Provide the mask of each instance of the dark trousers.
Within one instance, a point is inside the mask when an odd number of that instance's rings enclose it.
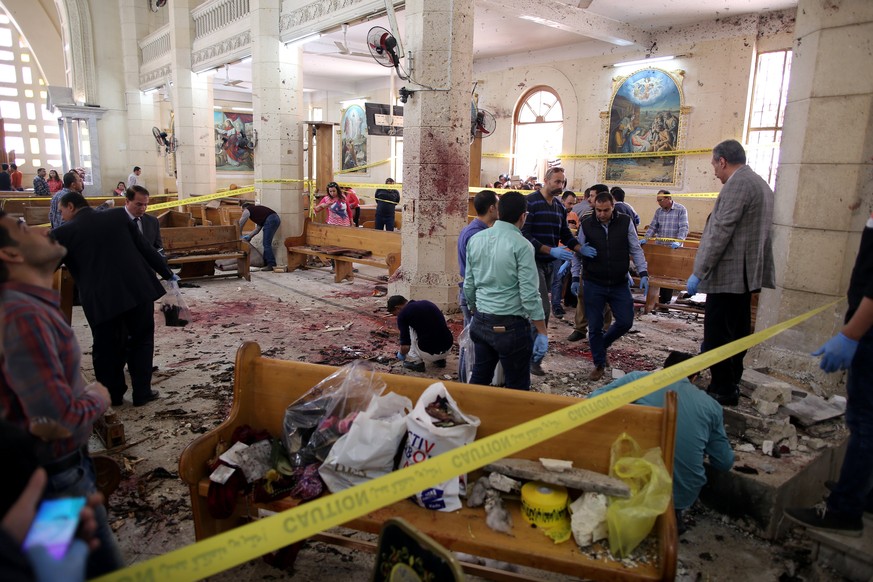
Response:
[[[737,294],[731,293],[707,293],[705,308],[703,351],[708,351],[749,335],[751,331],[751,292]],[[737,390],[743,373],[743,360],[746,352],[744,351],[710,366],[711,380],[709,391],[718,394],[730,394]]]
[[[148,302],[139,305],[107,321],[91,326],[93,341],[92,356],[96,379],[104,385],[109,392],[113,402],[120,402],[127,389],[124,373],[124,367],[126,362],[131,376],[134,403],[143,402],[148,399],[151,389],[154,343],[154,303]]]
[[[77,452],[72,454],[80,456],[78,465],[59,472],[49,474],[45,492],[45,497],[88,496],[96,491],[96,476],[91,458],[85,452]],[[114,535],[109,525],[106,508],[101,504],[94,508],[97,525],[95,537],[100,540],[100,548],[89,553],[87,564],[87,579],[107,574],[124,567],[124,561]],[[77,577],[81,576],[80,572]]]
[[[504,316],[475,313],[472,320],[470,334],[474,343],[475,361],[470,381],[471,384],[490,385],[498,360],[502,365],[505,377],[505,386],[511,389],[530,390],[530,361],[533,350],[533,343],[530,331],[531,327],[529,320],[519,316]]]
[[[537,267],[539,279],[539,291],[544,311],[545,325],[548,326],[549,319],[551,311],[549,295],[552,284],[554,272],[559,268],[562,262],[556,259],[545,262],[537,261],[536,265]]]
[[[863,511],[873,511],[873,364],[873,331],[869,331],[861,340],[848,373],[847,386],[847,406],[845,416],[846,424],[850,432],[846,452],[837,486],[833,490],[827,501],[828,509],[836,513],[861,518]]]
[[[671,301],[673,293],[672,289],[661,287],[659,294],[659,303],[665,304],[669,304]]]
[[[389,214],[382,215],[377,213],[375,216],[375,230],[379,230],[394,231],[395,227],[395,215],[393,211]]]
[[[360,207],[356,207],[355,209],[354,207],[353,217],[353,221],[355,226],[358,227],[360,218],[361,211]]]
[[[272,246],[272,242],[276,232],[279,228],[281,221],[278,214],[271,214],[265,221],[263,229],[264,262],[264,266],[274,267],[277,265]]]
[[[616,285],[603,285],[583,279],[583,299],[589,323],[589,344],[591,349],[593,361],[596,367],[605,367],[607,363],[607,349],[618,339],[631,329],[633,324],[633,298],[626,280]],[[611,308],[615,320],[604,333],[603,326],[604,310],[607,305]]]

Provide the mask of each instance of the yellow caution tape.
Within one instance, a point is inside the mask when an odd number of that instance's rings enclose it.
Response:
[[[342,187],[347,188],[377,189],[384,188],[398,190],[402,190],[402,184],[400,183],[391,184],[375,183],[344,182],[337,181],[337,184]]]
[[[236,566],[409,497],[422,490],[516,453],[615,410],[657,390],[760,343],[838,304],[841,299],[665,369],[654,372],[615,390],[539,417],[416,464],[328,496],[322,497],[275,515],[251,523],[98,578],[100,582],[144,580],[199,580]]]
[[[243,194],[253,192],[257,189],[253,186],[246,187],[228,191],[193,197],[180,199],[176,201],[156,204],[147,206],[149,211],[162,210],[177,207],[182,205],[203,202],[218,199],[237,196]]]
[[[334,173],[336,174],[342,174],[356,172],[365,169],[385,164],[390,162],[394,158],[389,158],[382,160],[364,165],[351,168],[343,170],[339,170]]]

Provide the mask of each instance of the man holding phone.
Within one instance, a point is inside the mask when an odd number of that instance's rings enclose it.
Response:
[[[86,385],[81,376],[81,352],[73,331],[60,312],[58,294],[52,290],[53,273],[67,251],[51,237],[48,229],[31,227],[0,212],[0,321],[2,325],[2,363],[0,367],[0,418],[32,434],[39,434],[43,440],[38,447],[38,457],[47,474],[46,497],[88,496],[96,491],[95,471],[86,446],[94,423],[109,407],[110,397],[106,388],[97,382]],[[97,534],[101,546],[88,557],[88,578],[111,572],[124,565],[117,544],[108,524],[106,510],[102,506],[96,508]],[[36,430],[36,426],[52,426],[50,431]]]

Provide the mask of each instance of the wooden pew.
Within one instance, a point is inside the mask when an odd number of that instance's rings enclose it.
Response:
[[[285,242],[288,258],[288,270],[292,271],[298,268],[305,268],[308,256],[315,256],[325,260],[335,260],[335,282],[340,282],[345,279],[353,280],[353,264],[358,263],[387,269],[390,277],[400,265],[401,253],[401,240],[399,232],[378,231],[367,229],[327,225],[313,222],[308,219],[304,223],[304,230],[301,236],[285,238]],[[345,250],[362,251],[372,253],[366,257],[348,256],[341,253]]]
[[[677,531],[673,506],[660,516],[651,535],[657,537],[657,560],[630,568],[614,560],[592,558],[577,547],[573,540],[558,545],[522,520],[518,501],[507,501],[514,525],[512,536],[495,532],[486,526],[483,508],[465,508],[451,513],[426,510],[405,499],[346,523],[342,526],[376,534],[388,517],[401,517],[448,549],[589,579],[606,580],[672,580],[676,573]],[[206,466],[221,441],[228,443],[235,428],[244,425],[267,430],[275,437],[281,436],[285,407],[337,369],[333,367],[264,358],[257,343],[245,342],[236,355],[233,404],[229,417],[219,426],[191,442],[180,457],[179,476],[189,486],[196,538],[200,541],[248,522],[262,508],[279,511],[295,506],[295,501],[288,498],[265,504],[255,503],[250,497],[237,499],[234,515],[224,520],[211,517],[207,505],[210,469]],[[628,405],[519,452],[513,456],[535,460],[541,457],[573,460],[574,466],[607,474],[612,443],[623,432],[629,433],[644,450],[660,446],[668,471],[672,471],[675,435],[676,399],[671,392],[663,409]],[[462,410],[481,419],[476,438],[485,437],[578,402],[577,398],[448,382],[443,382]],[[416,401],[433,379],[379,373],[390,390]],[[314,539],[348,545],[347,538],[323,532]],[[482,474],[478,470],[467,475],[470,484]],[[355,547],[365,545],[355,540]]]
[[[159,223],[161,229],[181,227],[192,227],[196,225],[191,212],[181,212],[173,210],[167,210],[157,216]]]
[[[47,206],[39,206],[35,207],[31,206],[25,206],[24,209],[23,218],[28,225],[34,225],[49,224],[49,214],[50,208]]]
[[[700,309],[689,306],[678,306],[674,304],[667,305],[658,303],[660,288],[667,288],[680,291],[686,289],[686,283],[692,272],[697,249],[685,247],[674,249],[670,247],[649,242],[642,247],[646,259],[649,276],[649,286],[644,309],[645,313],[651,312],[656,306],[701,312]]]
[[[250,253],[249,244],[241,239],[238,225],[222,226],[181,227],[161,229],[161,234],[168,265],[183,265],[179,275],[181,279],[212,277],[234,276],[234,274],[215,274],[215,260],[237,259],[237,271],[235,275],[250,281]]]

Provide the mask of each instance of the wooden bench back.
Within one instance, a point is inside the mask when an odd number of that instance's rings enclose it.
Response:
[[[35,207],[29,206],[25,206],[23,215],[26,223],[30,225],[37,225],[49,223],[49,212],[50,208],[47,206],[39,206]]]
[[[237,243],[241,240],[238,226],[199,226],[195,227],[182,227],[161,229],[161,233],[165,252],[169,254],[175,251],[189,251],[197,249],[213,249],[225,243]],[[236,250],[231,244],[225,244],[228,250]]]
[[[185,459],[191,452],[201,449],[211,455],[219,434],[224,441],[229,439],[235,426],[243,424],[266,429],[274,436],[281,436],[285,408],[326,377],[336,371],[335,367],[292,361],[284,361],[262,357],[259,344],[246,341],[237,351],[233,403],[228,420],[215,430],[200,437],[190,445],[183,456],[181,466],[188,474],[180,475],[187,483],[196,483],[203,473],[202,459]],[[627,432],[644,448],[661,447],[668,465],[672,469],[674,441],[675,407],[671,410],[633,405],[627,405],[617,410],[522,451],[512,456],[533,459],[544,457],[572,460],[575,466],[608,474],[611,445],[622,432]],[[450,382],[446,381],[445,385],[463,412],[479,417],[482,422],[477,433],[478,439],[579,402],[577,398]],[[408,397],[414,404],[425,389],[438,380],[389,374],[378,374],[388,384],[385,393],[392,391]]]
[[[161,213],[157,216],[161,229],[187,227],[195,227],[195,222],[191,212],[181,212],[173,210],[168,210]]]
[[[647,269],[650,276],[663,278],[687,280],[693,272],[693,267],[697,249],[684,247],[673,249],[667,246],[658,245],[650,242],[642,247],[647,263]]]
[[[307,219],[304,224],[304,233],[302,237],[290,237],[285,241],[286,247],[307,245],[324,246],[335,246],[359,250],[367,250],[372,252],[374,256],[387,256],[392,253],[401,253],[401,236],[399,232],[379,231],[368,229],[314,223]]]

